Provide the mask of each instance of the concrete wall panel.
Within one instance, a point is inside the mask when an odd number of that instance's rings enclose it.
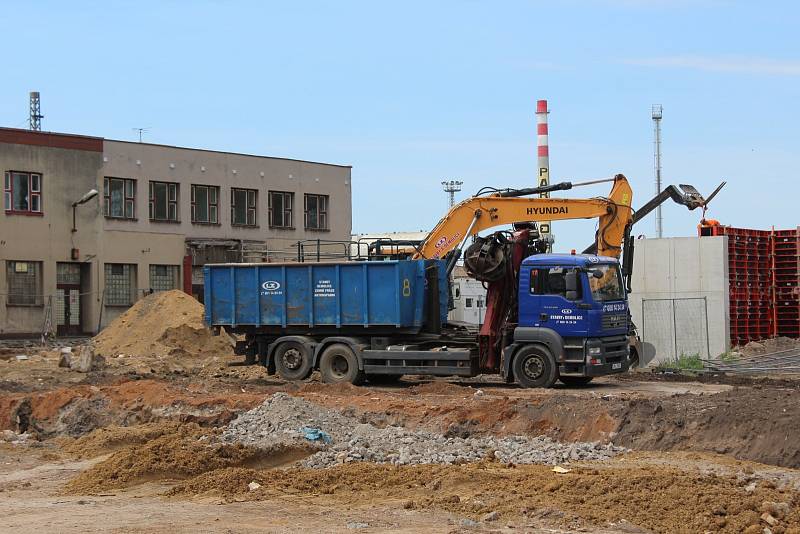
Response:
[[[686,320],[686,310],[698,310],[697,302],[689,302],[684,299],[705,299],[708,342],[708,351],[711,357],[716,357],[730,348],[727,236],[715,237],[693,237],[637,240],[634,258],[634,272],[630,300],[631,312],[643,341],[662,345],[652,364],[675,357],[676,350],[674,341],[667,344],[663,337],[676,334],[662,329],[671,327],[665,323],[680,324],[681,320],[664,316],[665,324],[656,332],[652,327],[649,333],[645,327],[645,301],[649,301],[648,310],[670,309],[685,315],[679,319]],[[705,328],[689,329],[679,327],[678,338],[682,335],[703,335]],[[698,347],[704,345],[697,340],[683,345]],[[654,322],[654,316],[650,315],[650,325]],[[675,306],[669,301],[681,301]]]

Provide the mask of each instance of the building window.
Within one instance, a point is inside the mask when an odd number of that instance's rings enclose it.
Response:
[[[293,198],[294,194],[290,192],[269,191],[269,226],[273,228],[293,228],[292,214]]]
[[[473,300],[472,298],[466,298],[465,301],[465,308],[472,308]]]
[[[219,187],[215,186],[195,185],[191,185],[191,219],[193,223],[214,224],[218,224],[218,209]]]
[[[42,285],[42,262],[17,261],[6,261],[7,271],[7,305],[30,306],[39,306],[43,304]]]
[[[109,306],[128,306],[132,305],[135,299],[136,289],[136,264],[104,264],[105,274],[105,304]]]
[[[328,195],[305,194],[305,228],[315,230],[328,230]]]
[[[104,213],[106,217],[131,219],[135,219],[135,179],[105,177],[104,182]]]
[[[149,219],[156,221],[171,221],[176,222],[179,220],[178,215],[178,194],[179,185],[175,183],[152,181],[149,184]]]
[[[256,226],[257,222],[256,214],[257,200],[257,190],[247,189],[231,188],[231,225]]]
[[[150,265],[150,289],[155,292],[160,291],[166,291],[179,288],[179,266],[173,265]]]
[[[22,172],[14,171],[6,171],[4,179],[4,195],[5,211],[9,212],[25,214],[42,214],[41,194],[42,184],[42,175],[37,173]]]

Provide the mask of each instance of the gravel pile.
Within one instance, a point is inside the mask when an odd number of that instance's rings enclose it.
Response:
[[[451,464],[478,461],[488,456],[493,456],[500,461],[518,464],[556,464],[574,460],[604,460],[627,449],[598,443],[560,443],[543,436],[535,437],[519,436],[501,437],[450,437],[422,430],[411,431],[394,425],[382,428],[360,422],[356,419],[283,393],[276,393],[261,405],[242,414],[229,425],[222,435],[223,440],[262,447],[270,447],[280,444],[316,444],[320,450],[302,462],[306,467],[323,468],[346,462],[365,461],[402,465],[409,464]],[[323,439],[311,442],[305,437],[309,428],[321,430],[330,437],[330,443],[325,443]]]

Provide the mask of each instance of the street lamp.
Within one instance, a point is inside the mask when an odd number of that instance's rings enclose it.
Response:
[[[91,189],[78,200],[72,203],[73,215],[73,224],[72,231],[73,233],[77,231],[76,224],[76,210],[77,206],[84,204],[98,195],[98,191],[95,189]]]

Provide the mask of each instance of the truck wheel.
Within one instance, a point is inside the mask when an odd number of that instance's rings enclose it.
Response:
[[[337,343],[329,346],[324,350],[320,358],[319,368],[322,379],[325,383],[339,383],[348,382],[352,384],[358,384],[363,380],[363,375],[358,368],[358,361],[355,355],[348,345]]]
[[[534,346],[529,346],[521,349],[514,357],[513,366],[514,375],[517,381],[522,387],[529,388],[548,388],[552,386],[558,377],[556,363],[551,353],[542,347]]]
[[[592,380],[593,377],[577,376],[560,376],[559,379],[562,383],[568,386],[583,386],[589,384]]]
[[[312,358],[309,350],[301,343],[294,341],[287,341],[280,344],[276,349],[274,355],[275,366],[278,374],[283,380],[292,381],[304,380],[311,374],[312,368]]]

